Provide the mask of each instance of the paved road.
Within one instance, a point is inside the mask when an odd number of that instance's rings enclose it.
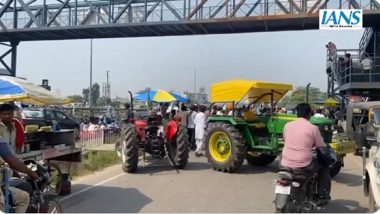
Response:
[[[107,169],[79,179],[73,182],[73,193],[69,196],[62,198],[64,207],[66,212],[164,212],[273,212],[274,187],[273,182],[276,177],[276,171],[277,161],[267,167],[261,168],[244,165],[238,174],[230,174],[217,172],[212,170],[204,157],[197,158],[192,153],[190,162],[186,170],[177,171],[171,168],[167,160],[157,161],[139,169],[138,174],[126,174],[122,172],[120,164]],[[359,157],[349,156],[346,160],[346,166],[339,175],[334,178],[332,195],[333,199],[323,212],[367,212],[367,200],[363,195],[361,181],[361,162]]]

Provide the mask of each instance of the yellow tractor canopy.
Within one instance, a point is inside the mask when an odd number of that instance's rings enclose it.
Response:
[[[243,98],[247,98],[251,103],[252,101],[259,102],[271,102],[271,95],[273,91],[273,101],[279,101],[288,91],[293,89],[293,86],[290,84],[276,83],[272,82],[260,81],[238,80],[229,80],[226,81],[215,83],[211,85],[211,102],[213,103],[236,102],[240,102]]]

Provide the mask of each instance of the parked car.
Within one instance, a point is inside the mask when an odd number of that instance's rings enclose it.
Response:
[[[368,196],[369,207],[369,213],[373,213],[379,210],[380,206],[380,186],[379,182],[380,170],[380,163],[379,136],[374,137],[367,137],[367,141],[369,141],[371,145],[369,152],[368,158],[367,160],[366,155],[363,155],[363,164],[364,169],[363,182],[364,192],[365,196]],[[373,121],[377,124],[380,121]]]
[[[57,109],[51,108],[36,108],[30,107],[32,108],[27,108],[23,109],[21,115],[24,125],[24,126],[29,125],[38,125],[39,127],[44,126],[52,126],[54,119],[58,124],[61,129],[73,129],[75,134],[76,138],[79,138],[79,134],[80,128],[79,122],[74,118],[67,115],[63,112]]]

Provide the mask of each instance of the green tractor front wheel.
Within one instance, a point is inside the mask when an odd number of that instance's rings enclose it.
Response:
[[[239,130],[230,124],[218,122],[214,123],[210,123],[207,130],[206,137],[206,155],[208,159],[208,162],[212,164],[214,170],[232,173],[239,169],[243,162],[246,154],[246,148],[243,137]]]

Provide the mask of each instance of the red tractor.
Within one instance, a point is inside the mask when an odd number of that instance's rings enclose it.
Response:
[[[140,120],[133,119],[126,121],[122,126],[121,141],[120,145],[121,147],[122,169],[126,172],[131,173],[136,172],[138,166],[139,156],[139,151],[143,151],[143,160],[145,160],[145,153],[150,154],[155,159],[162,159],[167,156],[175,168],[182,169],[188,164],[189,148],[187,130],[184,126],[180,124],[180,119],[178,118],[171,120],[165,124],[165,130],[162,121],[162,117],[158,115],[149,115],[147,119],[138,119]],[[131,110],[133,113],[133,102],[132,93],[129,91],[131,98]]]

